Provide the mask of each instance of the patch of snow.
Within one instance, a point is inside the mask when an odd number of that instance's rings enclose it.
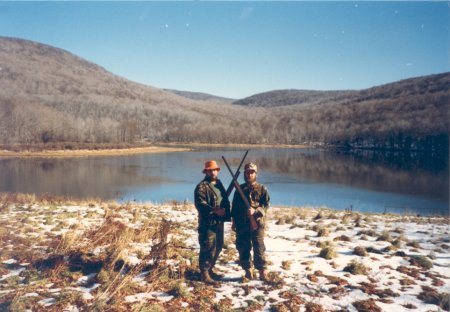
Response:
[[[125,302],[131,303],[136,302],[142,302],[147,299],[155,299],[166,302],[167,301],[169,301],[174,297],[164,292],[151,292],[147,293],[140,293],[132,295],[126,296],[125,298]]]
[[[82,292],[82,296],[83,300],[88,301],[94,299],[94,296],[91,294],[86,292]]]
[[[91,274],[80,277],[77,281],[77,284],[85,284],[94,278],[98,274],[94,273],[91,273]]]
[[[0,294],[5,294],[13,292],[15,290],[0,290]]]
[[[124,298],[126,303],[142,302],[146,300],[147,299],[151,299],[155,298],[149,293],[137,293],[139,294],[129,295]]]
[[[141,263],[141,261],[137,256],[133,254],[134,255],[128,255],[128,256],[125,261],[128,265],[133,266],[137,265]]]
[[[162,292],[153,292],[149,294],[152,294],[157,300],[164,301],[170,301],[173,297],[173,296],[166,294],[168,293]]]
[[[1,263],[5,264],[14,264],[18,262],[17,260],[11,258],[11,259],[6,260]]]
[[[10,273],[4,275],[0,278],[0,282],[1,281],[13,276],[18,276],[21,272],[25,270],[25,268],[18,268],[20,269],[12,270],[11,269]]]
[[[38,301],[38,305],[39,304],[46,307],[49,306],[53,305],[56,301],[54,298],[48,298]]]
[[[79,308],[78,310],[77,306],[75,306],[71,305],[63,309],[63,312],[79,312]]]
[[[39,294],[34,292],[32,293],[28,293],[22,296],[23,297],[38,297],[39,295]]]

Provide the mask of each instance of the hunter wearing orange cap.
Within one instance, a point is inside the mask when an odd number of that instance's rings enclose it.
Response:
[[[205,161],[203,172],[206,176],[196,187],[194,193],[195,206],[198,212],[198,233],[200,249],[199,258],[199,265],[201,273],[201,280],[207,284],[215,285],[222,276],[215,273],[213,269],[222,249],[224,240],[224,221],[228,221],[231,219],[230,210],[230,203],[227,196],[226,191],[222,183],[218,178],[220,168],[214,160]]]

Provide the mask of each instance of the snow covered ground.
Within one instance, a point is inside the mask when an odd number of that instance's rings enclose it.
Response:
[[[79,203],[45,202],[3,203],[0,217],[0,310],[59,311],[81,311],[109,309],[115,311],[196,311],[200,309],[208,311],[444,311],[449,309],[450,278],[449,233],[448,218],[361,214],[321,208],[271,208],[266,231],[267,256],[270,262],[268,282],[243,280],[244,271],[238,265],[233,233],[226,223],[226,242],[216,269],[225,276],[217,287],[205,286],[199,281],[198,268],[197,214],[191,203],[175,203],[163,205],[90,202]],[[165,231],[163,225],[156,229],[162,223],[169,224]]]

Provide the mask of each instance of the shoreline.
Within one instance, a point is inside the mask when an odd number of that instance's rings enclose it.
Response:
[[[243,148],[296,148],[300,149],[307,148],[318,148],[311,145],[303,144],[296,145],[284,144],[238,144],[216,143],[187,143],[173,142],[171,143],[162,143],[159,145],[170,146],[177,146],[200,147],[227,147],[234,148],[232,147]]]
[[[179,152],[190,151],[196,148],[202,147],[225,148],[300,148],[310,148],[313,146],[303,145],[287,145],[283,144],[279,145],[265,144],[227,144],[187,143],[156,143],[155,145],[144,147],[140,147],[107,149],[73,149],[75,150],[50,149],[38,151],[32,151],[28,150],[20,151],[0,150],[0,157],[41,157],[45,158],[68,157],[104,156],[119,156],[139,154],[154,153]]]
[[[189,205],[194,206],[193,202],[189,200],[183,200],[171,199],[161,202],[148,200],[146,201],[120,201],[114,198],[109,199],[97,197],[76,197],[64,195],[57,195],[15,192],[10,192],[4,191],[0,193],[0,202],[14,204],[33,201],[35,204],[50,203],[59,204],[63,203],[77,205],[83,205],[95,203],[98,204],[109,204],[127,206],[127,205],[142,206],[164,206],[171,205],[178,206]],[[289,205],[275,204],[270,207],[281,210],[306,211],[309,213],[315,214],[319,212],[328,213],[360,214],[366,216],[402,217],[419,218],[440,218],[450,221],[450,214],[434,214],[422,215],[414,212],[402,213],[391,211],[381,212],[383,211],[367,211],[340,209],[322,205],[318,206],[302,205],[297,206]]]
[[[5,150],[0,150],[0,157],[41,157],[46,158],[69,157],[76,157],[99,156],[121,156],[138,154],[155,153],[177,152],[188,151],[192,150],[191,148],[173,147],[149,146],[147,147],[141,147],[118,149],[100,149],[96,150],[90,149],[66,150],[54,150],[32,151],[22,151],[18,152]]]

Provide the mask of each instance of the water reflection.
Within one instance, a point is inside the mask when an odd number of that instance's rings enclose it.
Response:
[[[389,207],[389,211],[408,209],[423,214],[437,213],[448,214],[449,191],[448,168],[448,159],[438,160],[421,155],[388,154],[366,153],[362,154],[296,149],[252,149],[247,160],[256,162],[260,169],[259,180],[269,186],[273,205],[307,205],[316,206],[325,205],[342,210],[351,206],[358,210],[380,212]],[[194,187],[203,177],[202,171],[204,160],[215,159],[223,166],[220,156],[225,155],[235,171],[244,152],[243,150],[208,149],[189,152],[112,157],[57,159],[0,159],[0,191],[20,192],[42,194],[67,195],[77,197],[99,197],[105,199],[131,200],[160,202],[173,199],[192,201]],[[227,170],[223,170],[220,174],[222,180],[227,184],[231,181]]]
[[[5,192],[11,192],[34,193],[40,195],[46,194],[68,196],[79,198],[98,197],[104,199],[110,199],[120,196],[119,190],[123,185],[134,186],[166,183],[170,180],[159,176],[147,175],[142,174],[140,166],[128,166],[126,162],[119,158],[112,162],[99,158],[78,158],[64,159],[0,159],[0,191]]]
[[[306,180],[323,183],[344,185],[384,192],[426,196],[432,198],[437,198],[448,201],[448,190],[449,186],[448,173],[448,165],[440,162],[433,164],[433,159],[418,161],[414,158],[408,158],[403,155],[386,157],[382,157],[379,153],[373,153],[364,157],[359,154],[351,153],[305,152],[293,152],[288,151],[279,151],[275,154],[269,153],[256,158],[261,167],[273,172],[277,172],[294,177],[301,177]]]

